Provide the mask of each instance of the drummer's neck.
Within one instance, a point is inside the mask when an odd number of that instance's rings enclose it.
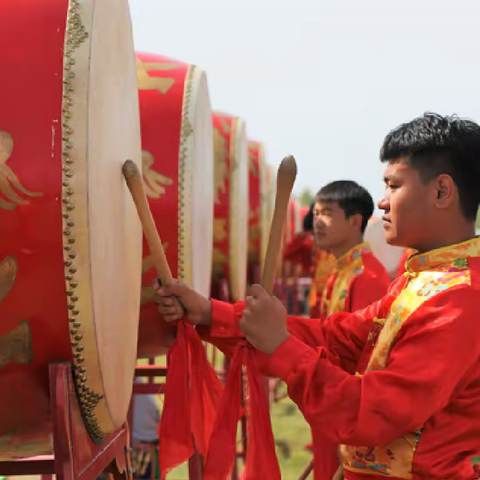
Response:
[[[345,254],[352,249],[364,242],[363,235],[359,234],[360,235],[350,238],[343,242],[336,245],[330,249],[330,253],[337,259],[341,258]]]

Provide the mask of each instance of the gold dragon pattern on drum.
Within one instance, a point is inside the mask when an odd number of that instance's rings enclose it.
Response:
[[[8,210],[12,210],[16,208],[17,205],[24,205],[29,203],[29,201],[22,198],[15,192],[14,188],[28,197],[39,197],[43,194],[39,192],[32,192],[26,189],[12,170],[7,164],[7,162],[12,155],[14,148],[14,141],[10,133],[0,130],[0,193],[6,198],[4,199],[0,197],[0,208]]]

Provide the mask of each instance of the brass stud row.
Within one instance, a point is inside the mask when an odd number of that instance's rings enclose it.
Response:
[[[71,180],[75,175],[74,129],[70,123],[74,113],[74,100],[71,95],[75,90],[75,74],[74,67],[76,63],[74,53],[89,36],[84,27],[80,13],[80,0],[70,0],[68,9],[64,56],[62,123],[63,159],[62,163],[63,179],[63,192],[62,199],[64,224],[63,229],[64,240],[63,245],[65,256],[64,265],[65,269],[66,291],[68,303],[71,345],[74,364],[75,382],[86,426],[92,436],[100,442],[106,437],[100,428],[94,412],[95,408],[102,399],[102,395],[96,393],[87,386],[88,377],[84,353],[86,348],[81,343],[83,337],[82,330],[81,313],[77,305],[79,299],[76,290],[79,284],[78,280],[75,276],[77,272],[75,262],[77,255],[74,249],[75,240],[75,222],[72,216],[75,209],[75,192],[71,184]]]
[[[180,143],[180,148],[178,178],[178,207],[179,215],[178,220],[179,224],[178,247],[178,276],[181,281],[189,283],[192,279],[188,278],[187,269],[187,265],[191,264],[190,260],[192,248],[191,245],[191,220],[190,215],[185,215],[185,205],[191,203],[191,198],[186,198],[187,195],[191,195],[191,186],[186,182],[193,182],[193,178],[187,178],[188,150],[189,137],[193,133],[193,129],[190,123],[189,116],[193,91],[193,79],[196,67],[192,65],[188,71],[185,86],[184,103],[182,109],[182,125]]]

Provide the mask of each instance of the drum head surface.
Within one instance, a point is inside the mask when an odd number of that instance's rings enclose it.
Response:
[[[192,95],[188,103],[184,102],[189,121],[193,131],[189,139],[187,160],[189,164],[188,173],[189,179],[188,192],[191,192],[190,198],[186,198],[185,204],[190,210],[184,217],[191,220],[191,231],[186,236],[187,248],[191,253],[189,264],[185,266],[187,274],[185,280],[190,285],[198,292],[205,296],[210,296],[210,291],[212,271],[214,187],[213,181],[214,175],[213,131],[212,118],[206,75],[198,67],[190,67],[189,84],[185,86],[186,95]]]
[[[232,164],[231,168],[230,215],[230,265],[232,294],[234,301],[239,301],[245,298],[247,278],[248,221],[248,144],[246,134],[246,127],[245,122],[237,117],[235,117],[232,127],[231,140],[231,160]]]
[[[74,295],[78,300],[75,307],[81,327],[81,343],[83,348],[84,388],[80,390],[80,399],[86,404],[86,397],[98,395],[102,400],[93,408],[94,420],[90,427],[101,435],[121,426],[126,419],[135,368],[141,279],[141,227],[130,195],[122,175],[121,166],[126,159],[133,159],[141,169],[141,154],[136,67],[127,0],[78,0],[79,12],[89,38],[70,55],[74,62],[71,98],[72,102],[70,121],[73,132],[70,139],[74,173],[69,184],[73,192],[71,200],[75,208],[64,224],[65,229],[69,228],[68,220],[75,222],[70,234],[75,236],[76,257],[73,261],[76,269]],[[69,147],[64,141],[64,150]]]

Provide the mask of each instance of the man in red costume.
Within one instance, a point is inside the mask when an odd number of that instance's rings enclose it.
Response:
[[[208,338],[229,353],[243,335],[258,351],[257,357],[266,374],[282,378],[287,384],[290,397],[297,403],[313,430],[340,444],[345,478],[349,480],[388,478],[395,480],[469,480],[476,478],[469,459],[480,451],[480,333],[478,323],[480,284],[480,239],[475,237],[475,219],[480,201],[480,128],[476,123],[458,118],[427,114],[392,131],[386,138],[381,151],[381,160],[387,164],[384,176],[386,191],[378,206],[384,210],[384,225],[387,241],[391,244],[414,249],[418,252],[408,259],[406,274],[394,282],[385,297],[359,312],[333,314],[325,322],[313,322],[299,318],[288,318],[282,304],[258,286],[253,287],[245,305],[231,305],[207,300],[183,285],[158,291],[161,296],[177,295],[189,313],[191,322],[201,326]],[[164,298],[160,309],[169,321],[179,319],[179,309],[172,299]]]

